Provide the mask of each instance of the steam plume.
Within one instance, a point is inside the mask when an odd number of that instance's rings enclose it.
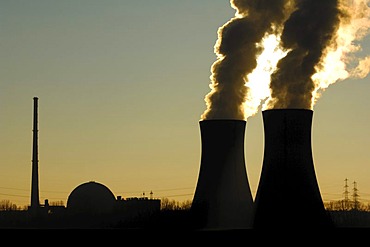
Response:
[[[218,39],[214,48],[217,58],[211,68],[211,92],[207,94],[205,99],[208,107],[201,117],[203,119],[235,119],[244,120],[244,103],[247,97],[248,89],[245,85],[246,81],[246,76],[256,68],[257,64],[257,56],[261,53],[263,49],[255,44],[260,43],[266,33],[277,33],[282,24],[285,19],[289,1],[285,0],[230,0],[231,5],[236,11],[235,17],[218,29]]]
[[[339,8],[343,14],[340,17],[340,24],[334,42],[326,50],[326,55],[318,67],[318,72],[312,76],[316,87],[313,96],[314,101],[317,101],[323,91],[332,84],[349,78],[357,79],[358,78],[363,79],[369,74],[370,62],[370,56],[366,54],[361,57],[359,54],[362,50],[361,45],[361,41],[369,34],[370,22],[370,15],[369,0],[341,0]]]
[[[298,108],[311,109],[312,101],[312,94],[315,89],[315,85],[311,77],[316,71],[315,67],[320,61],[326,48],[332,41],[339,26],[339,15],[338,0],[327,0],[323,1],[307,0],[296,1],[296,9],[290,16],[284,26],[284,30],[281,37],[283,49],[289,50],[287,55],[278,62],[277,69],[272,75],[270,84],[271,92],[271,102],[272,108]]]
[[[350,78],[364,78],[370,73],[370,55],[360,58],[355,55],[361,50],[360,41],[369,34],[370,22],[369,0],[327,0],[323,1],[313,0],[230,0],[231,5],[236,11],[235,16],[218,30],[218,39],[214,48],[217,58],[211,68],[211,91],[205,97],[207,108],[200,118],[205,119],[245,119],[257,112],[260,105],[264,101],[263,109],[284,108],[299,108],[312,109],[314,104],[324,90],[330,85],[338,81]],[[268,50],[276,53],[269,55],[263,53]],[[276,42],[267,42],[271,36]],[[269,78],[264,79],[267,73]]]
[[[370,26],[368,1],[358,0],[328,0],[324,1],[304,0],[296,0],[296,8],[284,25],[284,30],[281,37],[283,49],[289,50],[288,54],[278,62],[276,71],[272,74],[270,83],[271,95],[264,108],[299,108],[312,109],[321,92],[335,82],[349,78],[365,78],[369,72],[370,57],[358,58],[354,54],[362,48],[356,43],[367,35]]]

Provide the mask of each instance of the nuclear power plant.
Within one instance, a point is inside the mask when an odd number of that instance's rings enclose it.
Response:
[[[92,219],[101,220],[99,217],[110,217],[114,216],[113,219],[121,220],[125,220],[142,215],[150,215],[159,212],[160,208],[161,200],[157,199],[144,197],[136,198],[137,197],[123,198],[120,196],[115,197],[108,187],[103,184],[93,181],[86,182],[76,187],[69,195],[66,208],[62,205],[50,205],[46,198],[44,204],[40,204],[39,187],[39,169],[38,146],[38,97],[33,97],[33,127],[31,183],[31,201],[27,211],[34,219],[38,220],[47,216],[56,215],[59,217],[63,216],[64,220],[63,224],[74,224],[69,226],[76,226],[75,223],[90,227],[93,221],[87,221],[79,216],[87,216]]]
[[[329,227],[333,225],[324,207],[316,177],[312,153],[311,134],[313,111],[306,109],[274,109],[263,111],[264,136],[264,153],[261,174],[255,199],[253,228],[301,227],[308,227],[312,228]]]
[[[204,120],[199,122],[201,134],[201,160],[199,174],[196,189],[193,200],[191,210],[197,222],[197,227],[208,229],[241,229],[251,228],[253,207],[253,200],[247,175],[244,153],[244,141],[246,121],[240,120]]]
[[[190,226],[197,229],[212,230],[295,227],[306,228],[312,228],[335,227],[330,216],[325,209],[316,178],[313,159],[311,138],[313,111],[308,109],[272,109],[262,111],[264,131],[264,152],[261,173],[255,198],[253,199],[248,178],[245,159],[245,140],[246,120],[221,119],[201,120],[199,124],[201,136],[201,157],[198,178],[189,216],[191,222]],[[38,98],[34,97],[32,162],[31,201],[28,211],[34,215],[49,213],[68,216],[72,219],[78,219],[74,215],[108,215],[124,219],[147,212],[153,213],[160,211],[160,200],[144,198],[126,198],[116,197],[105,185],[92,181],[81,184],[74,189],[68,198],[67,207],[49,204],[47,199],[43,205],[39,201],[38,140]]]

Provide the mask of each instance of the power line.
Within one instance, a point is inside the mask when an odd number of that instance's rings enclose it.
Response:
[[[22,189],[14,188],[4,187],[0,187],[0,189],[7,189],[14,190],[27,191],[31,191],[28,189]],[[68,192],[57,191],[53,191],[43,190],[39,192],[47,193],[45,192],[50,193],[66,193]]]
[[[20,189],[14,188],[4,187],[0,187],[0,189],[7,189],[16,190],[29,191],[29,189]]]
[[[190,194],[185,194],[173,195],[161,196],[164,197],[174,197],[187,196],[193,195],[193,193],[188,193]]]
[[[156,192],[175,191],[183,190],[194,189],[193,187],[185,187],[181,188],[163,189],[156,190]],[[26,198],[30,196],[28,195],[24,195],[5,193],[0,193],[0,195],[5,196],[19,197]],[[186,193],[188,194],[184,194],[166,195],[160,197],[173,197],[190,196],[194,194],[195,193]],[[0,187],[0,189],[14,190],[21,191],[25,191],[29,192],[31,190],[27,189],[23,189],[8,187]],[[134,194],[143,193],[140,191],[132,191],[130,192],[120,192],[116,194]],[[42,190],[41,193],[62,193],[67,194],[70,192],[54,191],[46,191]],[[51,200],[65,200],[65,198],[57,198],[53,197],[55,198],[48,198]]]
[[[0,195],[12,196],[19,197],[30,197],[28,196],[16,195],[12,194],[8,194],[0,193]]]
[[[159,191],[170,191],[179,190],[194,189],[194,187],[189,187],[185,188],[178,188],[168,189],[164,189],[154,190],[158,192]],[[143,191],[133,191],[129,192],[125,191],[127,192],[116,192],[119,194],[127,194],[136,193],[140,193]]]

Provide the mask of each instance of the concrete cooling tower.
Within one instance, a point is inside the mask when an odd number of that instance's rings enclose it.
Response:
[[[320,192],[316,178],[311,147],[311,134],[313,111],[304,109],[274,109],[272,110],[266,110],[262,112],[264,127],[264,153],[262,169],[254,203],[255,210],[253,224],[254,228],[307,227],[311,228],[332,227],[332,222],[324,207]]]
[[[191,209],[192,214],[199,228],[214,229],[241,229],[250,228],[252,222],[253,202],[246,170],[244,151],[244,137],[246,125],[246,121],[240,120],[204,120],[199,122],[201,134],[201,147],[202,151],[199,175]]]

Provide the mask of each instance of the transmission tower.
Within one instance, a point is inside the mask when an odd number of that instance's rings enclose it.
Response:
[[[344,209],[347,210],[349,209],[349,198],[348,194],[349,196],[348,185],[348,180],[347,178],[343,181],[345,181],[344,190]]]
[[[354,209],[357,210],[359,209],[359,202],[358,197],[359,197],[358,193],[357,184],[354,180],[353,185],[354,185],[353,190],[353,194],[352,194],[354,205]]]

